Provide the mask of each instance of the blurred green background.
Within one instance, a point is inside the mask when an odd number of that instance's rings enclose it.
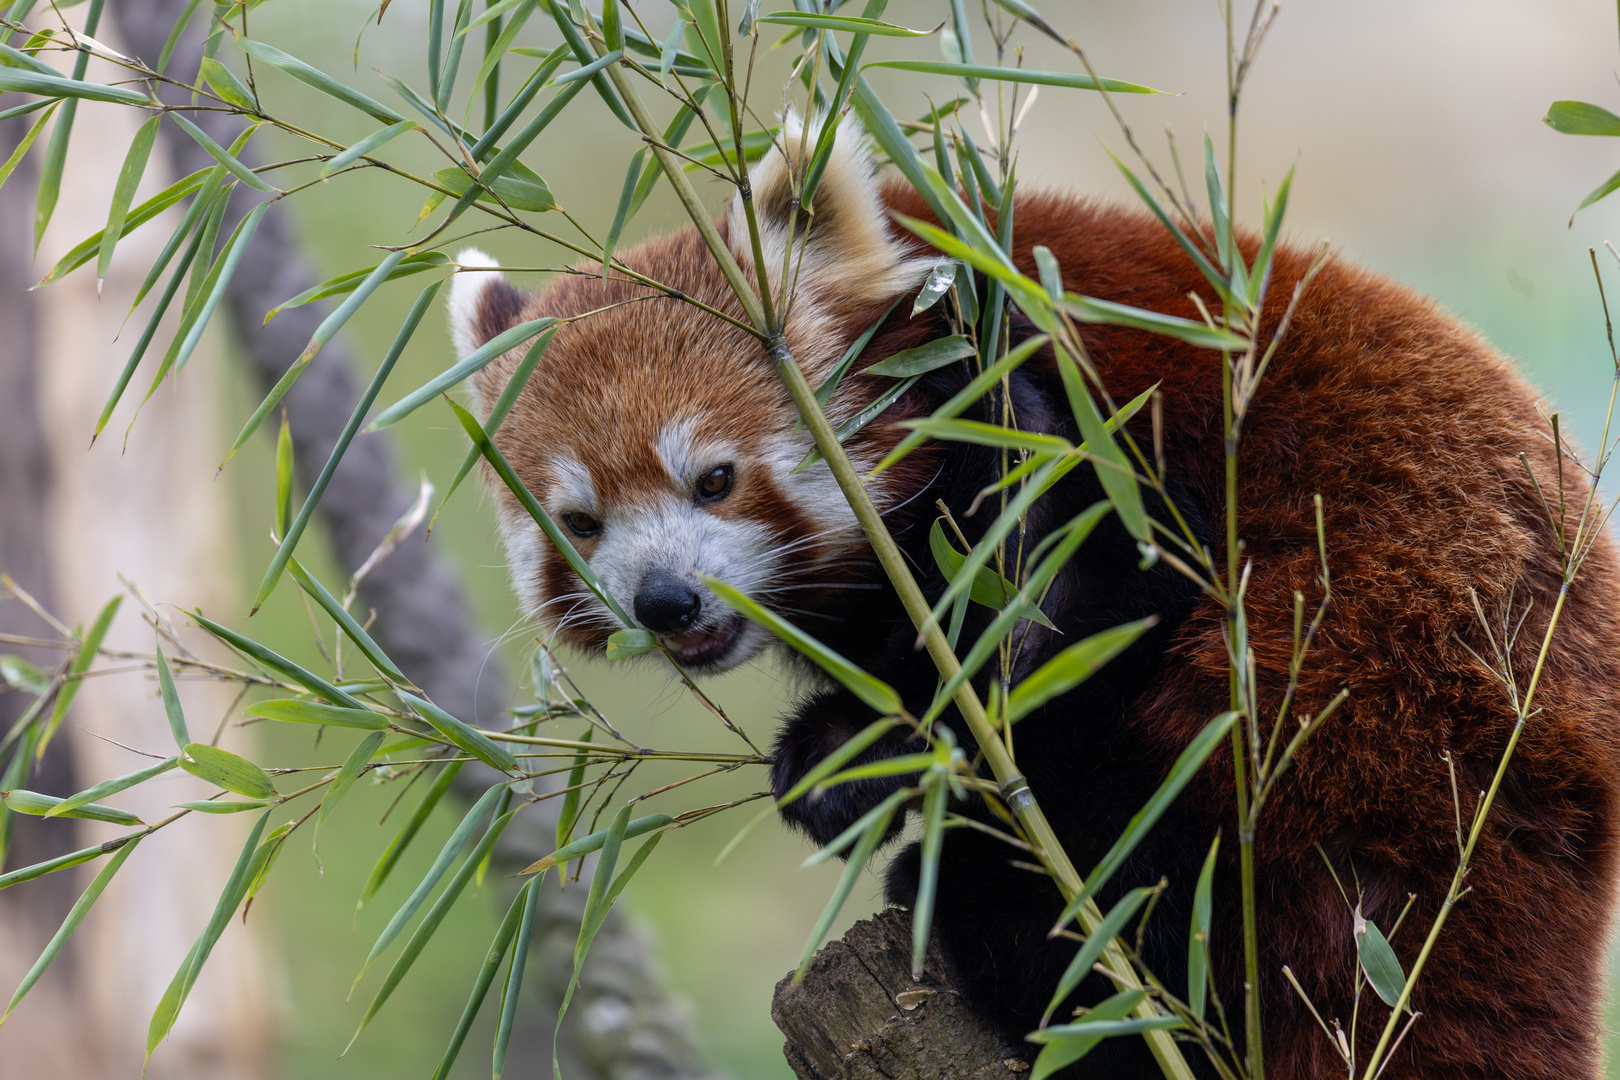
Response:
[[[1597,1],[1531,5],[1480,0],[1440,0],[1422,5],[1379,0],[1351,5],[1300,2],[1283,10],[1250,83],[1242,120],[1240,198],[1249,221],[1291,163],[1299,164],[1286,232],[1301,244],[1329,237],[1339,250],[1427,293],[1515,357],[1587,448],[1595,445],[1611,371],[1587,250],[1615,233],[1620,199],[1565,221],[1582,196],[1620,165],[1620,144],[1558,136],[1539,122],[1549,101],[1567,96],[1618,106],[1615,10]],[[324,873],[304,854],[289,852],[266,896],[284,968],[282,1075],[299,1080],[425,1075],[441,1050],[497,915],[490,889],[466,900],[386,1011],[345,1059],[336,1060],[364,1005],[341,1001],[383,919],[451,826],[443,811],[381,898],[356,917],[352,903],[388,831],[373,828],[390,794],[356,796],[321,842]],[[692,1002],[712,1064],[736,1078],[788,1077],[768,1005],[772,984],[792,967],[837,871],[797,869],[807,849],[772,820],[760,825],[718,869],[714,856],[757,811],[753,805],[670,837],[626,894],[624,909],[653,930],[671,986]],[[1205,2],[1048,0],[1043,13],[1081,39],[1101,74],[1148,83],[1176,96],[1120,100],[1140,140],[1162,164],[1166,122],[1192,158],[1207,126],[1224,145],[1223,52],[1216,6]],[[337,179],[289,204],[322,277],[376,262],[368,244],[407,242],[422,199],[415,188],[372,171]],[[1119,132],[1095,95],[1045,89],[1019,133],[1020,179],[1125,201],[1128,194],[1102,147],[1123,148]],[[612,214],[627,157],[641,144],[586,93],[525,157],[579,223],[600,235]],[[490,663],[517,684],[532,642],[511,601],[487,499],[469,483],[446,511],[430,541],[456,560],[490,643]],[[733,741],[663,675],[574,658],[570,668],[589,696],[631,736],[657,746],[714,750]],[[337,74],[348,68],[371,5],[350,0],[278,0],[254,10],[255,33]],[[361,38],[352,83],[388,101],[374,67],[421,84],[421,6],[398,3]],[[266,439],[230,467],[240,517],[244,598],[270,556],[265,534],[274,482]],[[428,407],[399,428],[403,470],[447,484],[466,446],[447,411]],[[722,679],[711,690],[758,742],[768,739],[791,689],[767,668]],[[349,141],[371,130],[360,114],[330,109],[314,91],[259,69],[259,90],[274,110],[311,117],[320,132]],[[420,284],[406,282],[384,290],[351,321],[347,334],[369,368],[377,362]],[[956,92],[949,81],[871,74],[897,116],[917,115]],[[385,398],[421,382],[452,359],[446,333],[427,327],[411,346]],[[253,626],[265,641],[308,639],[303,612],[284,588]],[[559,265],[567,256],[535,240],[503,234],[476,239],[508,265]],[[757,771],[665,795],[663,810],[717,802],[764,786]],[[762,114],[776,108],[788,50],[769,52],[763,35],[754,99]],[[628,231],[626,241],[679,225],[679,209],[662,186]],[[937,42],[872,39],[868,58],[936,58]],[[895,0],[884,17],[916,27],[937,24],[945,6]],[[1029,40],[1024,66],[1070,70],[1073,63],[1047,43]],[[866,877],[837,931],[878,904],[880,882]],[[234,431],[255,402],[238,380],[221,430]],[[308,753],[301,733],[266,732],[272,757]],[[519,41],[550,46],[556,31],[537,16]],[[651,4],[644,13],[658,37],[671,15]],[[461,1076],[481,1070],[482,1055],[466,1053]],[[727,192],[702,184],[717,209]],[[553,214],[543,224],[568,232]]]

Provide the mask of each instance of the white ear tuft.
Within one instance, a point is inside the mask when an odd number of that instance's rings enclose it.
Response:
[[[486,270],[476,269],[469,272],[458,272],[452,277],[448,302],[450,330],[457,356],[464,358],[478,348],[486,338],[481,329],[480,303],[485,290],[490,286],[505,280],[503,275]],[[478,248],[468,247],[458,253],[454,261],[462,268],[494,268],[500,266],[496,260]]]
[[[814,212],[806,238],[804,213],[793,214],[795,173],[801,177],[806,164],[798,160],[805,121],[792,111],[783,116],[780,138],[750,172],[750,185],[769,277],[777,288],[787,249],[790,221],[794,221],[792,266],[798,291],[860,302],[887,299],[916,285],[937,260],[908,258],[906,248],[891,231],[869,139],[857,120],[846,114],[836,128],[834,145],[810,204]],[[752,264],[752,247],[748,236],[746,215],[739,196],[731,207],[730,236],[735,255],[746,264]],[[805,157],[813,161],[822,118],[811,116],[811,137],[805,148]]]

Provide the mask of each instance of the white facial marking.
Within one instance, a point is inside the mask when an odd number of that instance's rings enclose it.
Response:
[[[720,465],[733,462],[739,457],[737,447],[732,444],[701,439],[696,432],[696,422],[689,418],[669,422],[660,432],[655,441],[655,449],[676,489],[688,493],[702,476]]]
[[[552,459],[551,468],[556,480],[554,487],[546,493],[545,505],[555,514],[570,510],[586,511],[595,514],[599,507],[593,483],[588,468],[576,458],[566,453],[559,453]]]

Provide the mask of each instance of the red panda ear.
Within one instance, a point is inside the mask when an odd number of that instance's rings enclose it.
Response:
[[[768,275],[777,290],[792,226],[794,284],[799,294],[825,301],[865,305],[890,298],[917,285],[936,260],[915,257],[893,229],[882,196],[868,137],[855,119],[847,114],[838,126],[834,145],[811,203],[808,239],[805,234],[806,214],[793,212],[798,189],[802,187],[804,164],[799,158],[805,122],[795,112],[784,115],[781,133],[773,146],[750,172],[750,184]],[[752,267],[753,255],[746,218],[739,196],[732,204],[729,230],[733,252],[744,266]],[[805,160],[813,159],[822,119],[813,116]]]
[[[494,269],[500,264],[478,248],[465,248],[455,258],[460,268],[451,281],[448,301],[450,330],[457,356],[464,358],[494,337],[521,321],[526,297]],[[486,366],[474,376],[472,383],[479,413],[483,413],[504,380],[505,374],[497,363]]]

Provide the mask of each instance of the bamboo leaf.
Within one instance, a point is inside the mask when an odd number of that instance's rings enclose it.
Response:
[[[259,106],[250,89],[244,84],[223,64],[211,57],[203,57],[199,73],[206,84],[219,98],[250,114],[258,114]]]
[[[287,568],[302,589],[334,620],[344,633],[390,683],[407,686],[413,685],[347,610],[311,575],[294,559],[289,559]]]
[[[1099,1043],[1104,1036],[1099,1033],[1084,1035],[1070,1035],[1054,1038],[1048,1037],[1049,1028],[1027,1036],[1033,1041],[1046,1044],[1032,1065],[1031,1080],[1044,1080],[1053,1073],[1080,1059]],[[1146,996],[1145,990],[1137,989],[1117,993],[1086,1012],[1087,1023],[1093,1024],[1124,1019],[1134,1012]]]
[[[1056,351],[1058,369],[1100,483],[1130,534],[1140,543],[1151,542],[1152,535],[1134,470],[1108,429],[1076,365],[1065,349],[1060,346]]]
[[[376,941],[355,981],[358,982],[370,965],[391,943],[411,920],[458,855],[465,849],[473,833],[489,814],[506,790],[505,784],[497,784],[490,787],[467,811],[418,885],[396,911]]]
[[[324,795],[314,828],[312,850],[318,846],[321,829],[338,804],[363,774],[385,738],[385,732],[377,731],[363,738],[346,759]]]
[[[827,934],[858,878],[878,846],[888,834],[890,823],[902,802],[891,797],[885,804],[886,812],[874,815],[849,858],[840,879],[809,937],[794,976],[795,984],[801,982],[817,950]]]
[[[900,422],[904,426],[933,439],[963,442],[1050,454],[1066,454],[1075,452],[1075,447],[1069,441],[1058,436],[1037,432],[1024,431],[981,422],[950,419],[935,419],[930,417]]]
[[[293,445],[288,418],[283,410],[276,450],[276,494],[275,529],[276,535],[284,535],[290,524],[292,513],[293,483]]]
[[[74,811],[91,806],[96,800],[104,798],[145,782],[174,768],[179,762],[179,757],[170,757],[144,769],[99,783],[63,800],[45,812],[44,817],[75,816]],[[125,824],[140,824],[138,819],[118,822]],[[134,819],[134,814],[126,816]]]
[[[36,666],[19,656],[7,654],[0,656],[0,677],[9,687],[38,695],[45,693],[50,684],[50,679]]]
[[[255,703],[244,710],[246,716],[268,719],[275,721],[326,725],[375,731],[385,730],[389,725],[389,717],[369,710],[333,706],[311,701],[292,699],[275,699]]]
[[[478,199],[491,202],[498,200],[515,210],[545,212],[555,208],[555,201],[543,178],[519,161],[512,160],[503,168],[502,175],[487,179],[482,176],[475,182],[463,168],[455,167],[436,170],[433,174],[434,179],[457,196],[463,196],[476,185],[479,191]]]
[[[581,788],[588,759],[587,752],[581,751],[575,758],[564,787],[565,792],[555,831],[555,846],[560,849],[566,846],[576,821],[581,798]],[[590,742],[595,730],[594,725],[586,728],[579,741]]]
[[[206,744],[190,743],[184,749],[179,766],[191,774],[235,793],[253,799],[273,799],[277,794],[269,775],[257,765],[231,752]]]
[[[385,127],[358,141],[331,158],[322,168],[320,176],[326,177],[338,172],[358,160],[369,155],[399,136],[413,130],[421,130],[420,125],[408,120],[402,120],[397,123]]]
[[[0,890],[85,863],[104,854],[118,850],[122,845],[145,833],[135,833],[101,844],[94,845],[0,875]]]
[[[610,635],[608,639],[605,654],[608,659],[621,659],[643,654],[656,648],[657,642],[656,635],[646,630],[632,628],[618,631]]]
[[[621,195],[604,244],[601,262],[605,279],[621,234],[632,213],[632,205],[640,181],[647,152],[644,148],[632,155],[621,190]]]
[[[59,105],[52,102],[30,128],[27,133],[4,163],[0,165],[0,188],[2,188],[18,165],[26,155],[30,147],[55,113]]]
[[[896,300],[856,338],[845,351],[837,363],[818,387],[815,394],[818,404],[825,410],[838,386],[856,361],[861,356],[870,340],[882,326],[900,300]]]
[[[126,216],[123,231],[126,235],[198,189],[212,170],[204,168],[178,181],[129,212]],[[53,283],[97,255],[104,236],[104,230],[79,243],[57,262],[35,288]]]
[[[520,998],[524,974],[540,902],[539,891],[544,877],[537,877],[529,882],[521,892],[524,903],[508,971],[501,998],[492,1057],[492,1080],[501,1080],[511,1035],[515,1022],[517,1005]]]
[[[922,376],[913,376],[896,384],[874,400],[853,417],[845,421],[834,430],[840,444],[845,443],[874,421],[915,385]],[[822,460],[819,449],[813,449],[794,468],[794,472],[802,471]]]
[[[65,800],[23,789],[0,791],[0,801],[9,811],[35,816],[47,816],[53,809],[57,809]],[[75,808],[62,812],[56,816],[94,820],[123,825],[144,825],[141,819],[132,813],[111,807],[86,801],[78,804]]]
[[[899,696],[888,684],[865,672],[841,655],[724,582],[700,572],[699,577],[724,602],[742,615],[764,626],[786,643],[809,658],[858,697],[863,702],[881,715],[895,715],[905,711]]]
[[[805,28],[868,35],[912,38],[930,36],[939,31],[938,27],[931,30],[918,30],[869,18],[846,16],[783,12],[761,16],[756,20],[760,23],[793,26]]]
[[[536,880],[520,891],[510,905],[487,952],[457,1026],[431,1080],[448,1080],[451,1068],[457,1058],[497,971],[516,932],[520,921],[528,910],[528,899],[540,886],[542,879]]]
[[[523,322],[499,334],[440,375],[384,411],[366,430],[376,431],[396,423],[428,401],[456,386],[508,351],[554,326],[559,321],[551,316]]]
[[[1000,612],[1021,591],[989,566],[980,566],[975,573],[970,592],[972,601]],[[954,579],[967,557],[959,552],[945,535],[941,522],[937,518],[929,531],[930,550],[937,565],[947,579]],[[1037,606],[1027,605],[1020,615],[1049,628],[1054,628],[1050,620]]]
[[[133,138],[114,188],[107,224],[102,234],[97,266],[98,294],[101,280],[106,276],[115,247],[121,235],[136,188],[143,176],[161,119],[161,114],[152,117],[138,128]]]
[[[499,771],[521,774],[522,770],[508,751],[475,728],[454,717],[425,699],[400,690],[398,696],[440,734],[463,750]]]
[[[145,94],[129,89],[67,79],[57,75],[47,75],[33,71],[0,66],[0,92],[14,91],[57,99],[79,99],[120,104],[154,106],[154,102]]]
[[[171,1029],[213,947],[240,903],[252,879],[268,854],[259,847],[259,841],[271,813],[267,810],[256,822],[222,891],[212,916],[173,978],[154,1012],[149,1025],[146,1052],[147,1060]]]
[[[976,356],[978,350],[969,339],[960,335],[950,335],[914,348],[901,351],[866,369],[868,374],[873,374],[901,378],[923,374],[962,360]]]
[[[404,121],[404,117],[369,97],[340,83],[303,61],[269,45],[238,35],[237,42],[246,53],[268,63],[294,78],[387,124],[395,124]]]
[[[1131,890],[1119,899],[1095,930],[1088,934],[1084,943],[1064,972],[1041,1018],[1040,1026],[1045,1027],[1055,1011],[1092,971],[1092,967],[1102,956],[1107,947],[1124,929],[1126,925],[1153,892],[1150,887],[1140,887]]]
[[[265,317],[266,323],[280,312],[305,305],[315,301],[349,293],[366,280],[378,269],[376,265],[339,275],[310,288],[270,310]],[[407,255],[396,264],[385,280],[394,280],[446,265],[450,262],[449,257],[439,250]]]
[[[923,835],[920,846],[918,887],[913,912],[913,935],[912,975],[917,981],[922,978],[925,958],[931,931],[938,884],[940,858],[944,828],[944,818],[949,796],[948,774],[936,768],[927,779],[923,810]]]
[[[121,846],[114,856],[98,874],[72,907],[61,925],[17,988],[0,1020],[1,1026],[52,963],[126,860],[134,851],[143,837],[137,834],[133,839]]]
[[[604,829],[584,836],[560,848],[538,860],[520,872],[524,875],[543,872],[554,866],[562,866],[571,861],[602,849],[610,833],[611,829]],[[673,824],[674,818],[666,814],[652,814],[626,822],[622,839],[630,839]],[[597,872],[601,874],[600,863]]]
[[[161,696],[172,735],[178,747],[182,748],[192,741],[189,732],[170,668],[159,641],[156,647],[156,664]]]
[[[911,313],[913,317],[935,305],[945,294],[955,282],[957,264],[949,260],[943,260],[934,267],[914,301]]]
[[[1208,972],[1213,879],[1219,845],[1218,834],[1211,846],[1196,884],[1191,916],[1187,973],[1187,996],[1189,1011],[1200,1021],[1204,1016],[1209,982]]]
[[[84,635],[69,667],[67,676],[57,694],[52,711],[44,726],[35,754],[36,760],[42,759],[49,744],[60,725],[84,681],[82,677],[91,667],[121,603],[122,595],[116,595],[102,608],[88,633]]]
[[[400,857],[407,849],[422,825],[432,813],[462,767],[463,761],[452,761],[445,764],[413,813],[385,849],[368,877],[356,906],[363,907],[387,879]]]
[[[366,710],[363,702],[270,649],[202,616],[198,610],[191,614],[204,629],[258,663],[300,685],[313,694],[335,704],[358,710]]]
[[[1068,692],[1083,682],[1126,649],[1143,633],[1158,621],[1156,617],[1149,617],[1096,633],[1066,648],[1044,664],[1015,687],[1007,699],[1005,717],[1007,723],[1014,723],[1052,699]]]
[[[438,928],[476,870],[517,811],[512,810],[496,818],[486,831],[479,843],[467,857],[423,919],[405,946],[367,1010],[355,1034],[356,1039],[386,1002]]]
[[[1166,778],[1144,806],[1131,820],[1116,842],[1087,878],[1083,889],[1065,908],[1059,920],[1059,925],[1067,924],[1085,902],[1101,888],[1147,834],[1228,732],[1240,714],[1229,710],[1214,717],[1179,755]]]
[[[1620,136],[1620,117],[1606,109],[1596,105],[1572,100],[1560,100],[1552,103],[1542,121],[1559,133],[1576,135]]]
[[[209,814],[224,815],[265,808],[274,804],[274,800],[256,799],[242,801],[217,799],[191,801],[174,804],[176,807]]]
[[[1093,79],[1089,76],[988,65],[958,64],[935,61],[894,60],[877,62],[867,65],[868,68],[887,68],[911,72],[947,75],[965,79],[981,79],[1092,90],[1102,89],[1112,93],[1159,94],[1164,92],[1140,84],[1114,79]]]
[[[254,189],[268,193],[276,190],[245,165],[234,155],[221,146],[179,112],[171,112],[171,116],[176,123],[213,158],[241,181]]]
[[[1354,915],[1354,934],[1358,957],[1363,971],[1379,996],[1388,1007],[1395,1008],[1406,985],[1406,976],[1389,942],[1375,923],[1364,916],[1358,906]]]
[[[406,317],[392,345],[354,409],[292,524],[286,532],[259,587],[250,614],[257,611],[272,592],[339,464],[394,367],[436,296],[443,282],[434,282],[421,292]]]

